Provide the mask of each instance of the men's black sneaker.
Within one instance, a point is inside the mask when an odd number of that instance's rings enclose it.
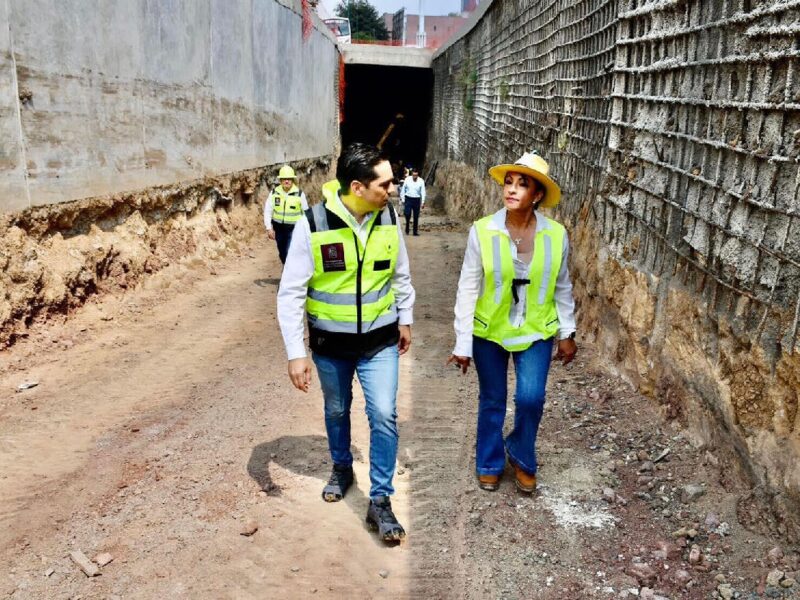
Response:
[[[354,480],[354,474],[352,466],[344,466],[334,465],[328,482],[322,492],[322,498],[327,502],[337,502],[343,499],[348,489],[352,484]]]
[[[403,528],[397,520],[392,510],[389,496],[380,496],[371,500],[369,506],[366,521],[371,530],[377,531],[380,538],[384,541],[390,542],[395,541],[400,541],[405,538],[406,534]]]

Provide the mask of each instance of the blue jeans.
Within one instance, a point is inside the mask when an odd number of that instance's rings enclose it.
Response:
[[[313,353],[313,360],[316,365],[324,397],[325,421],[330,452],[334,465],[352,466],[350,410],[353,396],[352,391],[353,377],[356,373],[364,393],[366,404],[365,408],[370,428],[370,497],[389,496],[395,492],[392,483],[395,468],[398,444],[396,397],[398,385],[398,367],[399,357],[397,345],[392,345],[370,358],[340,359]]]
[[[418,235],[418,224],[421,206],[421,197],[405,197],[404,206],[405,228],[406,235],[409,233],[409,222],[413,214],[413,235]]]
[[[546,382],[553,348],[553,339],[537,341],[524,351],[511,353],[498,344],[478,337],[473,337],[473,357],[479,380],[479,405],[477,430],[476,471],[483,475],[500,475],[505,468],[505,454],[527,473],[535,474],[537,470],[535,444],[544,406]],[[516,374],[515,408],[514,427],[504,442],[502,433],[507,404],[507,372],[509,353],[513,358]]]

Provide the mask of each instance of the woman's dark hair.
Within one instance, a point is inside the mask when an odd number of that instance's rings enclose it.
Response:
[[[541,190],[543,194],[542,198],[532,206],[536,210],[538,207],[544,200],[546,192],[546,189],[542,183],[530,175],[526,175],[526,177],[533,188],[533,192],[534,194]]]
[[[336,177],[341,187],[343,195],[349,192],[350,183],[355,180],[359,181],[367,185],[378,177],[374,169],[379,163],[388,160],[387,156],[376,147],[365,143],[357,142],[349,145],[342,150],[337,162]]]

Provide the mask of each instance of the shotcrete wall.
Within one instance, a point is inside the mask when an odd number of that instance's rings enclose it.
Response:
[[[303,40],[300,0],[74,0],[66,3],[53,0],[9,0],[0,9],[0,212],[164,184],[299,159],[331,154],[337,137],[334,77],[339,53],[320,21],[307,40]]]
[[[316,16],[298,0],[10,0],[0,3],[0,348],[22,333],[39,317],[70,310],[98,291],[129,288],[144,275],[192,254],[213,255],[263,232],[260,213],[267,187],[281,162],[295,164],[310,198],[330,168],[338,143],[338,68],[340,56],[333,36]]]
[[[791,0],[723,0],[583,0],[494,0],[475,16],[474,27],[434,57],[435,91],[428,160],[438,161],[437,183],[445,189],[449,211],[472,218],[500,207],[500,192],[484,175],[489,165],[515,160],[524,150],[535,149],[547,158],[565,194],[556,215],[569,227],[572,243],[571,267],[575,280],[582,336],[594,337],[607,361],[656,398],[670,416],[686,419],[705,443],[735,450],[762,497],[769,499],[785,519],[776,526],[796,536],[800,494],[800,424],[797,408],[800,385],[800,227],[798,189],[800,182],[800,92],[797,43],[800,2]]]

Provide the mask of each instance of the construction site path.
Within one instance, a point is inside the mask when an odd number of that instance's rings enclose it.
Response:
[[[421,236],[407,238],[417,299],[412,349],[401,360],[399,397],[400,441],[394,508],[410,535],[400,546],[383,546],[363,523],[368,501],[368,431],[359,384],[352,413],[356,484],[342,503],[324,504],[319,495],[330,470],[317,374],[306,395],[292,388],[274,312],[280,267],[273,243],[262,242],[209,264],[196,259],[172,266],[121,297],[99,298],[62,322],[42,325],[0,356],[0,597],[23,598],[555,598],[699,598],[790,594],[799,556],[770,533],[775,524],[733,468],[726,452],[695,445],[677,420],[665,420],[666,411],[594,365],[609,361],[583,340],[578,360],[567,368],[554,364],[548,384],[548,402],[541,428],[539,489],[532,497],[517,493],[509,470],[495,494],[476,489],[473,454],[478,386],[474,369],[465,376],[444,364],[453,346],[452,307],[467,234],[464,226],[423,213]],[[79,551],[94,563],[98,576],[86,576],[79,565]]]

